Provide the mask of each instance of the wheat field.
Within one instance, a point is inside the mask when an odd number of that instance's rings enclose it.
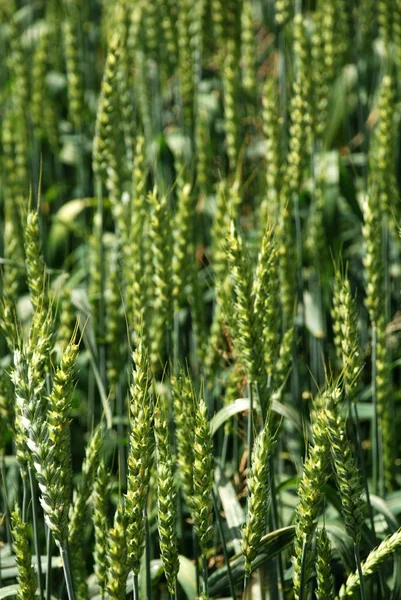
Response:
[[[401,201],[400,196],[401,0],[0,0],[0,567],[0,599],[38,600],[209,600],[344,600],[401,600]]]

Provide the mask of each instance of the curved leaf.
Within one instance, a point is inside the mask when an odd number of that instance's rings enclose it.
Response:
[[[0,599],[6,598],[12,596],[16,596],[18,592],[19,588],[19,584],[14,584],[12,585],[6,586],[1,588],[0,591]]]
[[[10,556],[1,560],[1,580],[16,578],[18,574],[18,568],[16,565],[15,556]],[[54,569],[62,568],[62,563],[60,557],[56,556],[52,557],[51,568]],[[48,565],[47,560],[47,556],[41,556],[41,562],[42,572],[46,574]],[[32,564],[34,568],[36,564],[36,558],[35,555],[32,559]]]
[[[180,568],[178,574],[178,581],[185,593],[188,600],[195,600],[197,596],[196,589],[196,569],[194,564],[188,559],[180,554],[179,558],[180,562]]]
[[[392,533],[396,532],[398,529],[398,522],[393,513],[388,503],[380,497],[370,494],[370,501],[373,508],[378,512],[383,515]],[[400,551],[397,551],[394,556],[394,579],[392,587],[393,590],[392,595],[392,600],[399,600],[401,597],[401,555]]]
[[[235,552],[239,553],[241,549],[240,542],[242,537],[241,532],[241,527],[245,521],[245,516],[244,511],[239,502],[234,489],[230,481],[225,477],[224,472],[220,469],[216,467],[215,475],[215,479],[218,490],[219,497],[225,514],[227,524],[234,546]]]
[[[212,435],[214,435],[221,426],[229,419],[238,414],[246,411],[249,407],[249,398],[240,398],[228,404],[218,411],[211,419],[210,424]],[[290,407],[286,406],[274,398],[272,401],[272,409],[278,414],[288,419],[296,428],[300,433],[304,433],[300,416],[297,411]]]

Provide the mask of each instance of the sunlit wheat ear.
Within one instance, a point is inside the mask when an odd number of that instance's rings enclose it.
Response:
[[[311,90],[311,84],[309,67],[310,61],[310,50],[306,30],[306,24],[302,13],[295,15],[293,32],[294,38],[295,72],[295,78],[291,100],[290,115],[291,120],[287,171],[286,172],[286,180],[291,192],[298,193],[303,181],[305,163],[309,155],[311,126],[310,104]]]
[[[362,367],[362,362],[361,351],[359,345],[358,320],[355,302],[351,294],[349,279],[341,276],[340,271],[336,271],[333,298],[333,307],[332,311],[334,338],[337,356],[341,360],[343,367],[343,375],[346,394],[351,401],[354,401],[356,393],[360,384],[359,378]]]
[[[384,475],[381,482],[387,490],[392,486],[394,474],[393,447],[394,441],[394,432],[391,420],[391,376],[386,339],[385,303],[383,293],[384,282],[383,239],[382,211],[378,200],[377,191],[374,187],[370,187],[365,197],[363,207],[364,218],[363,233],[365,244],[365,252],[364,263],[366,283],[366,296],[365,303],[368,310],[372,328],[372,338],[374,365],[374,383],[375,399],[378,427],[378,435],[381,439],[382,451],[378,450],[378,440],[373,451],[377,454],[377,462],[382,464],[382,468]]]
[[[46,88],[47,60],[49,49],[49,41],[50,39],[48,27],[45,27],[41,30],[40,35],[35,47],[32,60],[32,88],[31,111],[32,120],[34,128],[35,135],[40,139],[45,136],[44,121],[44,116],[46,101],[43,92]]]
[[[152,214],[150,236],[151,245],[150,249],[153,266],[153,285],[154,297],[153,301],[154,309],[152,315],[150,330],[150,359],[153,370],[157,371],[164,360],[167,333],[171,325],[173,305],[172,298],[173,287],[172,283],[171,260],[172,242],[170,233],[171,217],[166,196],[159,197],[157,193],[151,193],[148,198],[152,208]]]
[[[295,231],[293,204],[293,197],[288,184],[285,179],[280,191],[280,207],[278,223],[278,229],[280,278],[281,304],[284,324],[286,328],[290,327],[293,321],[294,311],[297,295],[296,273],[297,261],[296,249],[293,243]]]
[[[43,255],[39,224],[39,214],[35,211],[30,211],[27,216],[26,225],[24,232],[24,239],[27,273],[27,279],[34,315],[46,314],[48,306],[46,268]]]
[[[331,394],[327,396],[325,410],[326,428],[335,478],[340,494],[342,506],[342,512],[346,531],[356,545],[360,543],[362,528],[366,514],[366,504],[363,498],[363,485],[359,469],[352,454],[351,446],[346,434],[346,422],[342,415],[341,391],[339,388],[335,388]]]
[[[399,222],[401,213],[399,209],[398,198],[396,192],[397,187],[395,167],[396,138],[395,133],[396,113],[396,84],[393,76],[385,74],[379,86],[377,105],[378,121],[373,131],[369,153],[369,179],[370,185],[380,205],[381,213],[389,213],[389,224],[392,229],[394,219],[393,214]]]
[[[242,532],[242,550],[245,560],[245,569],[248,577],[250,575],[253,561],[257,556],[259,544],[265,530],[269,495],[268,481],[269,475],[269,460],[272,444],[272,438],[269,429],[269,419],[266,419],[266,425],[256,440],[252,454],[251,470],[248,479],[248,502],[246,522]]]
[[[275,18],[277,23],[282,26],[284,25],[292,18],[294,10],[293,3],[291,0],[276,0],[275,5]]]
[[[392,556],[401,546],[401,530],[399,529],[392,535],[385,538],[381,544],[369,553],[368,557],[366,559],[362,564],[362,574],[365,579],[367,579],[373,575],[379,568],[383,562]],[[350,575],[345,583],[341,588],[338,597],[340,599],[351,598],[355,596],[359,587],[359,576],[357,572],[355,572]]]
[[[172,263],[172,270],[174,306],[175,310],[179,310],[185,303],[188,296],[188,292],[187,288],[190,281],[194,250],[193,243],[193,236],[194,232],[193,223],[193,219],[194,199],[190,183],[184,182],[177,188],[177,198],[178,204],[174,220],[173,237],[174,241]]]
[[[115,107],[114,101],[115,93],[115,80],[120,49],[118,36],[114,35],[110,41],[99,100],[97,114],[95,134],[93,145],[93,171],[105,182],[107,174],[107,164],[108,158],[112,151],[110,144],[114,145],[112,131],[112,124],[113,114]]]
[[[376,355],[376,384],[377,406],[380,430],[379,435],[382,448],[384,480],[384,485],[385,489],[391,489],[394,484],[394,472],[395,466],[394,455],[395,433],[394,422],[392,418],[392,380],[390,359],[387,344],[387,335],[385,318],[383,314],[378,321],[376,334],[377,338]]]
[[[267,376],[271,378],[273,374],[274,367],[279,350],[280,306],[280,293],[278,243],[272,230],[266,230],[261,242],[253,285],[252,292],[254,299],[254,310],[256,315],[262,326],[264,349],[264,360]]]
[[[15,391],[15,432],[16,452],[22,474],[26,477],[28,468],[33,466],[33,452],[28,444],[32,444],[41,448],[44,439],[48,434],[47,427],[42,427],[46,420],[46,408],[47,404],[44,394],[45,381],[40,367],[42,363],[42,353],[35,351],[31,353],[24,348],[13,351],[14,364],[11,376]],[[44,447],[42,451],[46,453],[50,450]]]
[[[220,54],[221,54],[224,48],[224,40],[226,33],[224,24],[225,18],[224,11],[222,7],[222,0],[211,0],[210,7],[211,14],[212,28],[214,43],[214,48],[217,55],[215,60],[221,60]]]
[[[401,48],[400,44],[401,40],[401,4],[397,2],[393,13],[392,24],[392,35],[394,43],[395,60],[399,74],[401,67]]]
[[[35,571],[32,565],[32,558],[29,543],[29,528],[28,524],[23,522],[20,508],[16,506],[11,516],[12,522],[13,547],[18,571],[17,580],[18,578],[18,600],[31,600],[36,597],[37,585],[37,579]]]
[[[129,209],[129,243],[124,246],[123,251],[124,263],[123,270],[126,282],[126,303],[128,320],[134,341],[139,334],[145,322],[145,318],[149,310],[149,298],[147,292],[149,285],[147,272],[144,267],[145,254],[144,250],[147,233],[146,227],[148,218],[149,204],[146,200],[146,183],[148,172],[145,150],[145,141],[143,135],[138,135],[134,152],[132,187],[132,194]]]
[[[243,78],[242,83],[244,89],[250,94],[255,94],[256,90],[256,52],[255,33],[253,29],[253,8],[251,0],[244,0],[241,13],[241,51]]]
[[[71,333],[74,329],[77,318],[76,310],[72,298],[73,296],[71,288],[65,287],[61,292],[58,301],[59,325],[56,332],[56,346],[60,356],[69,344],[71,340]]]
[[[9,50],[6,57],[10,76],[11,89],[14,102],[13,110],[15,119],[13,133],[14,141],[15,163],[14,161],[17,199],[21,206],[26,206],[26,199],[29,187],[28,166],[28,151],[29,147],[28,134],[27,110],[26,109],[29,104],[29,74],[27,64],[27,56],[23,41],[23,33],[20,25],[14,14],[12,9],[13,3],[10,2],[6,17],[9,27],[8,32]]]
[[[159,541],[162,560],[169,590],[171,594],[175,594],[179,562],[176,525],[177,527],[177,517],[176,510],[177,504],[174,461],[172,455],[169,443],[168,426],[162,411],[159,411],[155,417],[155,428],[157,451],[157,500]]]
[[[224,99],[224,115],[226,139],[226,147],[230,171],[233,173],[236,171],[239,153],[239,146],[238,107],[236,102],[238,85],[238,79],[239,73],[238,62],[236,59],[236,50],[234,40],[230,39],[226,43],[226,54],[223,73]]]
[[[81,469],[81,476],[75,489],[74,489],[72,502],[69,514],[69,543],[72,549],[79,544],[80,534],[86,519],[88,507],[87,503],[93,488],[93,484],[95,476],[99,463],[101,450],[103,443],[103,434],[102,427],[98,426],[93,433],[86,446],[84,458]]]
[[[210,160],[211,156],[210,149],[210,127],[206,112],[199,108],[196,120],[195,140],[196,152],[196,184],[201,195],[204,196],[209,188],[210,176]]]
[[[124,145],[123,152],[120,148],[117,155],[123,159],[123,163],[121,171],[130,173],[132,171],[136,131],[135,112],[134,104],[132,101],[132,81],[134,77],[131,68],[131,64],[129,56],[128,42],[129,32],[128,14],[131,9],[127,6],[122,5],[123,10],[118,25],[123,44],[122,45],[120,60],[119,59],[116,78],[119,100],[119,110],[121,117],[121,126],[123,135]],[[124,224],[120,219],[119,229],[122,227],[122,233],[126,236],[130,234],[127,229],[128,221]],[[125,238],[122,243],[127,243]]]
[[[234,347],[239,358],[244,364],[251,383],[258,383],[263,405],[265,402],[264,391],[266,387],[267,377],[263,363],[264,355],[263,338],[260,334],[262,326],[262,315],[260,311],[255,311],[253,295],[258,289],[258,285],[254,291],[251,261],[241,237],[232,222],[230,234],[227,236],[226,245],[227,256],[234,288],[235,328],[232,332]]]
[[[316,537],[317,541],[317,560],[316,564],[317,580],[316,600],[334,600],[334,579],[331,566],[332,550],[330,542],[325,527],[318,532]]]
[[[93,505],[93,510],[92,519],[94,527],[95,541],[93,556],[94,560],[94,569],[101,592],[101,599],[105,598],[107,586],[107,580],[108,564],[107,560],[108,550],[108,532],[109,530],[107,517],[109,494],[110,477],[107,471],[103,460],[101,460],[98,467],[94,484],[92,499]]]
[[[178,68],[181,96],[183,108],[183,117],[185,126],[189,129],[192,125],[193,115],[194,83],[194,66],[193,55],[191,51],[191,36],[189,35],[191,26],[191,3],[185,0],[177,4],[177,26],[178,64]]]
[[[25,442],[29,449],[40,491],[40,500],[47,525],[52,532],[56,541],[61,547],[66,544],[68,532],[68,515],[71,491],[71,477],[69,433],[69,414],[71,409],[74,368],[79,346],[72,345],[67,347],[60,366],[55,373],[52,392],[48,400],[48,414],[45,414],[46,405],[35,375],[35,352],[30,353],[26,359],[19,351],[15,353],[14,381],[18,392],[22,423],[26,437]]]
[[[7,260],[13,260],[12,264],[5,264],[3,268],[3,295],[8,297],[15,302],[20,285],[24,277],[24,270],[18,264],[23,265],[24,259],[23,229],[20,217],[21,183],[23,187],[28,183],[19,180],[17,169],[15,150],[16,141],[15,137],[14,112],[11,106],[4,108],[3,115],[1,137],[3,160],[4,211],[3,235],[4,255]]]
[[[71,500],[72,472],[69,424],[72,401],[72,395],[74,384],[75,367],[79,349],[78,344],[70,343],[63,353],[60,366],[55,372],[52,391],[49,397],[48,417],[49,435],[49,441],[54,447],[54,460],[56,464],[60,465],[62,480],[67,507]]]
[[[63,26],[64,49],[67,77],[68,107],[70,120],[77,131],[81,131],[85,114],[84,93],[84,87],[82,77],[81,67],[79,59],[79,16],[77,8],[70,6],[64,19]]]
[[[122,504],[119,504],[115,513],[113,526],[109,532],[108,565],[107,579],[108,577],[107,588],[108,597],[111,600],[124,600],[126,597],[126,583],[129,570],[128,560],[127,539],[127,525],[126,514]]]
[[[167,51],[166,61],[170,69],[174,71],[178,61],[178,44],[177,21],[177,5],[172,0],[168,0],[163,3],[161,8],[162,20],[161,24]]]
[[[194,452],[193,475],[193,499],[191,503],[191,509],[194,522],[195,530],[197,534],[202,554],[206,556],[212,539],[213,529],[213,505],[211,495],[213,486],[214,472],[214,467],[213,448],[210,429],[207,414],[207,409],[204,401],[201,398],[196,409],[195,424]]]
[[[107,382],[113,396],[115,397],[116,391],[120,376],[122,359],[121,352],[123,330],[123,326],[121,306],[121,275],[122,275],[118,258],[118,251],[117,247],[113,247],[108,254],[108,274],[105,288],[106,312],[106,340],[108,345],[107,360]]]
[[[177,464],[179,477],[182,483],[185,496],[189,506],[192,501],[193,495],[193,474],[194,452],[195,422],[195,401],[191,378],[182,371],[177,377],[172,377],[171,382],[173,401],[177,450]]]
[[[216,196],[216,207],[213,222],[211,228],[211,252],[213,268],[217,282],[216,286],[223,283],[227,273],[227,263],[225,250],[221,242],[223,236],[229,234],[231,219],[236,219],[239,206],[241,200],[239,194],[235,192],[230,194],[230,186],[226,180],[222,180],[216,186],[215,192]]]
[[[296,599],[302,598],[305,593],[307,582],[312,578],[314,555],[312,548],[312,541],[317,525],[317,520],[320,513],[323,497],[322,489],[329,476],[330,450],[327,443],[326,424],[325,416],[322,410],[318,410],[313,427],[313,433],[314,445],[309,448],[308,455],[303,468],[303,473],[298,490],[298,503],[295,515],[295,546],[293,558],[294,576],[293,574],[294,594]],[[318,402],[325,405],[325,396],[331,394],[333,390],[328,390]]]
[[[267,78],[263,90],[262,102],[263,108],[262,116],[263,120],[263,129],[266,145],[266,182],[267,186],[266,195],[266,200],[262,201],[261,212],[261,225],[264,229],[269,221],[273,223],[277,220],[277,215],[279,208],[279,195],[282,184],[283,166],[283,151],[282,146],[283,120],[280,114],[279,103],[279,91],[278,84],[275,78]]]
[[[0,301],[0,328],[4,336],[10,351],[13,351],[19,347],[20,343],[20,333],[16,307],[12,298],[8,294],[4,294]]]
[[[364,262],[366,282],[366,297],[365,301],[369,314],[372,325],[376,325],[379,318],[382,314],[383,298],[382,294],[384,273],[382,259],[382,214],[375,189],[371,188],[364,199],[363,211],[364,215],[363,235],[365,243],[365,253]]]
[[[389,52],[389,45],[392,40],[392,29],[393,15],[392,6],[390,2],[386,0],[379,0],[377,3],[377,10],[378,14],[377,16],[379,27],[379,34],[382,41],[383,41],[386,54]]]
[[[319,144],[324,144],[328,123],[328,112],[331,93],[338,70],[342,68],[348,43],[349,31],[347,9],[342,0],[337,0],[328,6],[320,5],[313,15],[313,32],[311,38],[311,62],[313,69],[311,74],[312,86],[312,126],[315,139]]]
[[[86,571],[84,557],[84,550],[81,540],[81,533],[87,521],[89,507],[88,502],[93,489],[94,480],[99,463],[103,442],[103,433],[102,426],[98,426],[93,433],[86,446],[85,453],[85,457],[82,464],[79,482],[73,492],[73,496],[68,519],[68,540],[71,556],[71,564],[75,586],[79,593],[87,594]]]
[[[128,456],[128,466],[127,491],[125,496],[126,534],[128,553],[128,564],[134,575],[138,575],[145,542],[145,512],[155,442],[152,429],[153,425],[153,401],[150,388],[150,371],[147,352],[140,342],[133,354],[134,367],[133,372],[133,380],[130,390],[130,446]]]

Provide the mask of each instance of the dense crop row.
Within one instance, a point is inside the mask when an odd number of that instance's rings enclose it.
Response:
[[[400,366],[401,216],[399,192],[399,123],[401,60],[401,0],[102,0],[0,0],[0,161],[1,266],[0,345],[0,598],[76,600],[142,598],[267,598],[284,600],[401,598],[401,505]]]

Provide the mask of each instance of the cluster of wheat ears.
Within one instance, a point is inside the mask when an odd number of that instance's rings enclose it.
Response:
[[[401,244],[400,161],[401,0],[0,0],[0,215],[1,223],[0,374],[0,598],[90,600],[248,598],[279,600],[401,599],[401,481],[400,342]]]

